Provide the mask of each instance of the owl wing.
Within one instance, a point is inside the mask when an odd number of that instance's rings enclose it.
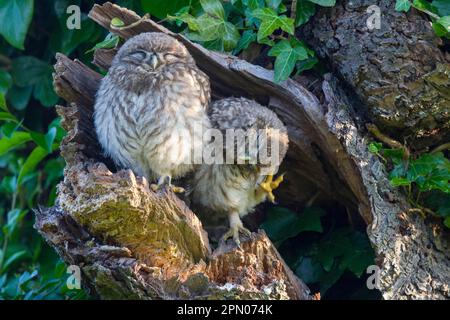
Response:
[[[213,128],[221,130],[223,134],[229,129],[240,129],[246,131],[250,129],[258,130],[263,129],[268,138],[272,137],[278,140],[279,144],[279,162],[281,163],[287,151],[288,143],[287,129],[274,112],[252,100],[244,98],[226,98],[213,102],[208,112]],[[270,155],[270,144],[266,145],[258,145],[258,148],[267,147]],[[236,140],[234,146],[236,151],[238,147]],[[226,143],[224,140],[224,148],[226,152]],[[233,154],[237,155],[237,151]],[[250,155],[245,156],[250,157]]]
[[[211,92],[210,85],[209,77],[203,72],[200,69],[196,68],[192,68],[191,73],[194,79],[196,80],[200,87],[200,99],[203,106],[207,109],[210,103]]]

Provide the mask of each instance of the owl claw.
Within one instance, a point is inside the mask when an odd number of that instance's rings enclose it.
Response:
[[[250,236],[252,232],[246,228],[241,225],[241,226],[236,225],[231,227],[230,228],[223,236],[222,235],[221,242],[225,243],[229,238],[232,238],[235,243],[239,248],[240,246],[240,238],[239,233],[241,233],[245,235],[246,236],[250,237]]]
[[[169,176],[163,176],[158,180],[158,184],[151,184],[151,186],[150,186],[153,191],[156,192],[163,189],[163,190],[166,189],[173,191],[175,193],[184,193],[185,191],[185,189],[181,187],[175,186],[171,184],[171,177]]]
[[[277,189],[282,181],[284,180],[284,173],[279,176],[279,177],[274,180],[273,181],[273,176],[272,174],[268,175],[267,176],[264,182],[260,184],[260,188],[265,192],[267,193],[267,197],[270,202],[275,203],[275,197],[273,193],[273,190]]]

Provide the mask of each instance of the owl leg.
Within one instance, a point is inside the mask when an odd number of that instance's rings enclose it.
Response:
[[[221,241],[226,242],[229,238],[233,238],[234,241],[239,248],[240,245],[240,239],[239,234],[240,232],[247,236],[251,236],[251,231],[244,227],[242,222],[237,212],[232,212],[229,216],[230,229],[222,236]]]
[[[158,183],[156,184],[152,184],[151,186],[152,190],[156,192],[157,191],[162,189],[167,188],[171,190],[175,193],[181,193],[185,192],[185,189],[184,188],[175,186],[171,184],[172,177],[169,175],[163,175],[158,179]]]
[[[279,177],[274,180],[273,181],[273,176],[272,174],[268,175],[267,176],[264,182],[260,184],[260,188],[263,192],[267,193],[267,197],[270,202],[275,203],[275,197],[273,194],[273,190],[277,189],[278,188],[280,183],[284,180],[284,173],[279,176]]]

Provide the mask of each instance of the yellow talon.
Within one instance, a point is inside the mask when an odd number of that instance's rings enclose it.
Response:
[[[275,197],[273,193],[273,190],[277,189],[282,181],[284,180],[284,173],[279,176],[279,177],[274,180],[273,181],[273,176],[272,174],[268,175],[267,176],[264,182],[260,184],[261,189],[265,191],[267,194],[268,200],[273,203],[275,203]]]

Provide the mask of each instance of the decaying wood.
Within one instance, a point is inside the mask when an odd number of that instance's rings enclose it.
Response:
[[[321,8],[302,31],[301,37],[322,57],[326,60],[339,76],[348,84],[359,99],[353,102],[357,109],[367,109],[369,121],[374,122],[387,134],[404,137],[413,148],[420,149],[450,140],[450,56],[439,49],[443,42],[434,32],[430,23],[425,16],[413,8],[407,13],[394,11],[396,0],[340,0],[333,8]],[[372,22],[380,21],[379,30]],[[373,27],[369,29],[371,22]]]
[[[171,193],[154,193],[148,189],[148,182],[127,170],[116,172],[110,162],[102,157],[93,129],[92,112],[94,97],[101,76],[81,63],[58,54],[54,81],[56,91],[70,106],[57,108],[68,134],[62,144],[61,152],[67,163],[63,183],[59,185],[57,207],[39,210],[35,227],[68,263],[80,265],[86,280],[84,285],[100,298],[259,298],[310,299],[309,290],[288,268],[264,232],[254,234],[240,249],[224,245],[211,252],[207,236],[197,216],[179,199]],[[348,99],[334,78],[328,74],[322,84],[323,102],[297,82],[289,80],[277,85],[273,81],[273,72],[230,56],[209,51],[147,19],[142,19],[132,11],[108,3],[91,9],[90,18],[125,39],[141,32],[152,31],[164,32],[183,42],[194,57],[198,65],[210,78],[214,97],[241,96],[252,98],[272,108],[287,125],[291,144],[285,164],[286,184],[280,187],[279,203],[304,203],[319,193],[323,199],[340,203],[351,211],[358,212],[367,224],[369,236],[378,258],[377,263],[380,267],[380,290],[385,298],[447,298],[449,278],[448,246],[438,224],[406,213],[408,207],[403,196],[390,186],[382,165],[367,149],[367,140],[355,124]],[[116,50],[100,50],[95,53],[94,63],[107,70]],[[120,18],[128,27],[112,28],[109,23],[114,16]]]

